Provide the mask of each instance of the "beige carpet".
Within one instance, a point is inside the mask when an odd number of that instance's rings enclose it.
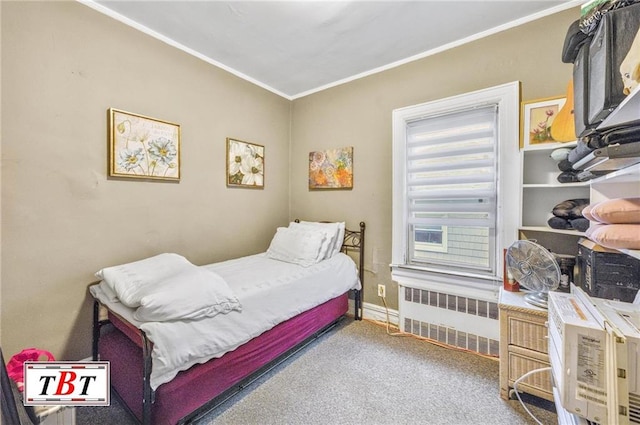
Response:
[[[398,337],[388,336],[384,327],[367,321],[358,322],[346,319],[339,329],[322,338],[268,378],[259,381],[249,391],[238,397],[230,405],[210,414],[200,422],[206,424],[464,424],[535,424],[517,401],[503,401],[499,395],[499,364],[497,360],[437,346],[413,337]],[[557,424],[557,417],[551,403],[532,397],[527,397],[545,408],[529,404],[529,408],[543,424]]]

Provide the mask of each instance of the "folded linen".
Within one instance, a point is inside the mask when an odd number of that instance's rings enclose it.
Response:
[[[201,267],[194,266],[167,277],[155,285],[148,285],[141,294],[140,305],[134,313],[134,318],[140,321],[163,321],[186,320],[197,320],[235,311],[241,311],[242,307],[238,299],[229,287],[224,279],[216,273]]]
[[[165,253],[134,262],[101,269],[96,274],[102,281],[101,288],[111,302],[118,301],[127,306],[135,309],[134,318],[142,322],[153,321],[194,320],[211,317],[219,314],[241,309],[240,303],[223,278],[214,272],[190,263],[187,259],[177,254]]]
[[[611,224],[640,224],[640,197],[634,198],[616,198],[603,201],[598,203],[590,204],[587,209],[587,217],[592,221]]]
[[[155,284],[166,277],[179,272],[190,267],[195,267],[186,258],[174,253],[163,253],[158,255],[137,261],[105,268],[102,269],[95,273],[95,276],[104,281],[109,288],[112,294],[116,295],[120,302],[129,307],[136,307],[140,305],[140,298],[146,286]]]
[[[604,247],[614,249],[640,249],[640,224],[602,224],[592,223],[586,233],[587,237],[593,241]]]

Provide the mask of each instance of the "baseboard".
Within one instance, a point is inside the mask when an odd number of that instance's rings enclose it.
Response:
[[[384,306],[380,306],[375,304],[365,302],[363,305],[363,318],[387,323],[387,311]],[[397,310],[389,309],[388,311],[390,324],[397,326],[399,326],[399,313]],[[351,313],[354,309],[354,305],[353,300],[349,300],[349,310]]]

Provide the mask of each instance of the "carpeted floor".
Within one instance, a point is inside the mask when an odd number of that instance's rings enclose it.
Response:
[[[413,337],[396,337],[387,335],[385,327],[368,321],[356,322],[346,318],[334,329],[252,384],[221,407],[198,420],[198,424],[234,425],[243,424],[267,425],[272,424],[349,424],[392,425],[409,424],[452,424],[461,425],[536,424],[517,401],[503,401],[499,395],[499,364],[496,360],[437,346]],[[135,423],[113,397],[111,407],[77,408],[77,425],[115,424],[122,425]],[[553,404],[535,397],[526,397],[527,405],[541,423],[550,425],[558,423]]]

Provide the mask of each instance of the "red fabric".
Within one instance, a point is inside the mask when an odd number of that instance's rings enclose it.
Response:
[[[24,363],[27,361],[54,361],[55,359],[53,355],[48,351],[35,348],[28,348],[23,350],[19,353],[12,356],[6,366],[7,372],[10,378],[15,381],[19,390],[22,391],[24,384]]]
[[[251,374],[346,313],[348,309],[348,295],[344,294],[282,323],[224,356],[181,372],[170,382],[162,385],[157,389],[152,410],[152,424],[175,424],[177,421],[239,382],[245,377]],[[138,418],[142,420],[142,358],[140,348],[120,332],[112,332],[100,337],[100,348],[101,360],[109,360],[111,367],[111,382],[113,387]]]

